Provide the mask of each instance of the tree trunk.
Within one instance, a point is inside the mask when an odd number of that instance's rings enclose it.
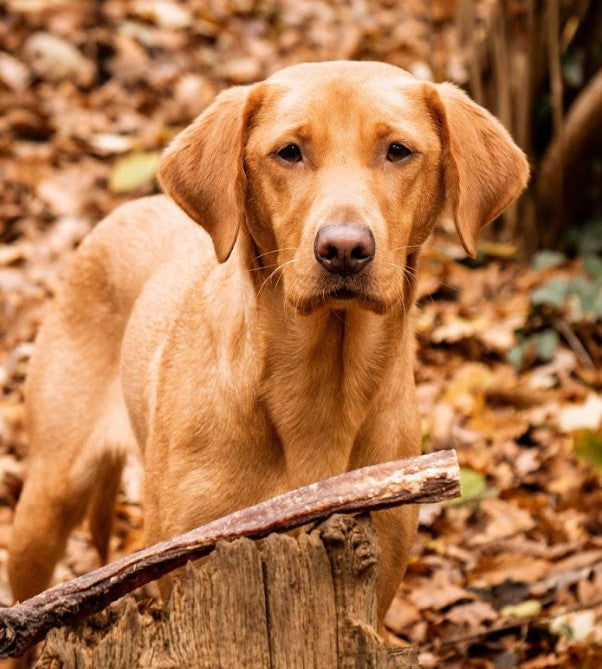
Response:
[[[48,636],[36,669],[130,669],[154,667],[160,668],[305,669],[415,668],[419,666],[413,649],[388,648],[377,632],[375,589],[379,548],[375,530],[369,518],[336,515],[308,534],[302,534],[296,539],[286,535],[271,535],[261,543],[244,538],[231,542],[219,542],[216,549],[198,569],[188,565],[177,582],[169,601],[161,607],[147,607],[128,596],[106,610],[71,628],[54,629]]]
[[[602,148],[602,70],[591,79],[591,80],[574,101],[561,130],[549,146],[541,162],[537,183],[537,206],[538,218],[545,232],[542,236],[545,244],[551,246],[558,241],[563,228],[580,220],[586,212],[584,192],[589,182],[587,177],[588,169]]]

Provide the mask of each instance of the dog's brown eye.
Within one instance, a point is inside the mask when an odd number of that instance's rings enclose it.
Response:
[[[302,161],[302,156],[301,151],[298,145],[294,144],[290,144],[277,152],[277,155],[284,160],[291,163],[296,163]]]
[[[394,162],[398,162],[402,160],[412,154],[412,151],[407,147],[399,143],[390,143],[387,153],[387,160]]]

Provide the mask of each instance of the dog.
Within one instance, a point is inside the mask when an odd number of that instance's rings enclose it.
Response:
[[[498,121],[455,86],[420,81],[399,68],[382,63],[341,61],[297,65],[281,70],[263,82],[227,89],[167,147],[159,166],[159,180],[165,193],[123,204],[96,227],[77,250],[64,284],[39,334],[26,384],[26,420],[30,441],[28,474],[16,513],[8,570],[14,598],[22,601],[46,588],[71,530],[87,516],[99,557],[106,561],[114,502],[126,453],[140,449],[145,467],[145,529],[148,543],[156,542],[291,489],[359,467],[420,454],[421,438],[413,372],[414,340],[411,318],[420,248],[437,222],[453,218],[465,251],[474,256],[478,231],[520,195],[530,172],[524,155]],[[381,622],[404,572],[417,525],[416,508],[402,507],[373,513],[382,551],[378,585],[378,611]]]

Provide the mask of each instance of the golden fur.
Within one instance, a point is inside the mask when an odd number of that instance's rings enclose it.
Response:
[[[105,560],[113,504],[126,451],[140,447],[145,461],[145,519],[148,542],[158,541],[292,488],[357,467],[418,454],[421,440],[413,377],[414,336],[409,318],[419,249],[438,220],[453,216],[466,251],[474,253],[478,231],[521,193],[529,176],[526,159],[500,124],[453,85],[421,82],[396,67],[377,63],[337,62],[293,66],[258,84],[227,90],[175,140],[163,156],[159,178],[167,195],[140,199],[119,208],[96,227],[77,251],[63,289],[39,335],[27,382],[27,417],[30,440],[29,472],[16,515],[9,567],[14,597],[21,600],[46,588],[72,528],[88,513],[95,543]],[[314,258],[314,239],[320,226],[333,222],[369,225],[375,241],[375,257],[363,272],[345,277],[327,273]],[[416,509],[405,507],[374,514],[383,548],[378,607],[382,619],[405,568],[416,525]],[[303,161],[287,164],[276,153],[291,142],[301,146]],[[386,159],[390,143],[399,142],[413,151],[408,159],[395,163]],[[342,288],[353,290],[355,299],[340,299],[332,292]]]

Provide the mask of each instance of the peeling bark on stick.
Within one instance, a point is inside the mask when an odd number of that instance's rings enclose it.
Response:
[[[92,613],[99,611],[119,597],[185,564],[211,553],[219,540],[231,540],[239,537],[262,538],[273,532],[284,532],[325,518],[335,513],[350,513],[376,510],[402,504],[429,503],[458,496],[460,491],[458,462],[455,451],[449,450],[363,468],[303,487],[234,513],[188,532],[140,551],[71,581],[54,587],[24,602],[0,611],[0,657],[20,656],[54,627],[71,624]]]

